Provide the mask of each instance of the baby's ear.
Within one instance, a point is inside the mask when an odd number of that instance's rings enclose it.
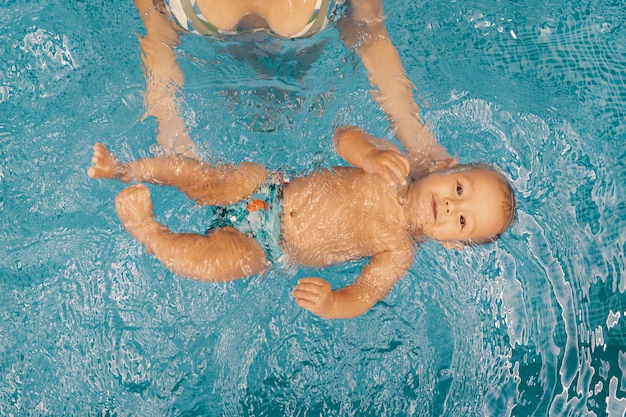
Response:
[[[457,250],[461,251],[464,247],[464,245],[458,242],[454,241],[440,241],[442,242],[438,242],[447,249],[450,250],[454,249]]]

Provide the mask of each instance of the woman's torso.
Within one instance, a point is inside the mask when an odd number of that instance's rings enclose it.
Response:
[[[324,28],[332,18],[337,5],[344,1],[322,0],[164,0],[172,16],[181,27],[191,32],[208,35],[229,35],[247,31],[265,30],[283,38],[291,38],[311,36]]]

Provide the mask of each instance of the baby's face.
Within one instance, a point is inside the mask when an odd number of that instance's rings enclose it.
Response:
[[[421,224],[423,232],[432,239],[440,241],[480,241],[501,233],[509,223],[505,216],[502,202],[505,198],[497,173],[484,168],[477,168],[465,171],[449,173],[433,173],[416,183],[416,197],[415,202],[419,220]]]

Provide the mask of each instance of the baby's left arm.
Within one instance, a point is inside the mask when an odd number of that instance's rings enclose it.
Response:
[[[359,167],[369,173],[375,173],[380,174],[388,183],[398,183],[404,185],[409,174],[410,166],[408,159],[404,156],[396,146],[389,142],[372,136],[355,127],[342,127],[337,129],[333,137],[334,146],[337,152],[341,157],[352,165]]]
[[[309,277],[301,279],[292,294],[296,299],[297,304],[315,314],[325,318],[344,319],[357,317],[369,311],[377,302],[381,300],[392,290],[395,285],[406,273],[413,261],[414,252],[412,247],[399,250],[390,250],[374,255],[370,263],[364,267],[359,277],[353,284],[333,291],[328,281],[315,277]]]

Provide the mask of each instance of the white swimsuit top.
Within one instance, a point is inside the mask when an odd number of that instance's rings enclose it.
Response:
[[[262,31],[273,33],[270,29],[263,28],[257,29],[250,29],[234,31],[226,31],[220,30],[210,23],[201,12],[197,6],[196,0],[165,0],[165,3],[172,17],[181,28],[191,33],[206,35],[234,35],[244,33]],[[331,22],[337,18],[335,14],[339,6],[343,4],[344,0],[317,0],[312,16],[307,25],[298,33],[289,38],[300,38],[312,36],[322,31]]]

